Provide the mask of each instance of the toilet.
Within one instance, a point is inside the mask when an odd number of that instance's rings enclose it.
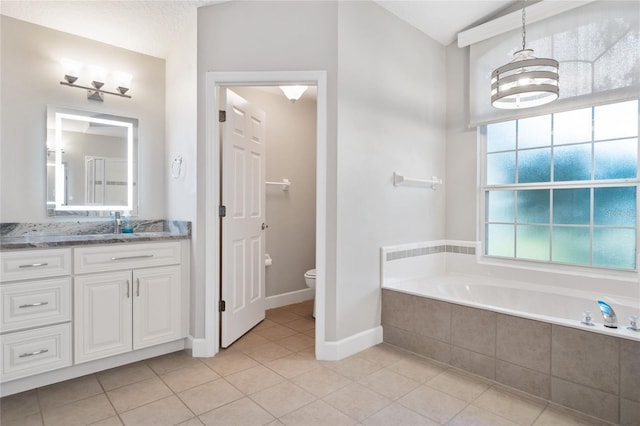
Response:
[[[312,269],[305,272],[304,277],[307,286],[314,291],[314,303],[313,316],[315,319],[315,299],[316,277],[316,269]]]

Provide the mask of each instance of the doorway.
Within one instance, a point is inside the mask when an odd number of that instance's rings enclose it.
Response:
[[[222,73],[208,72],[206,78],[206,135],[205,207],[207,214],[205,220],[205,337],[203,345],[194,346],[194,356],[212,356],[219,351],[220,323],[218,312],[220,304],[220,272],[221,268],[220,229],[221,219],[218,214],[220,195],[220,146],[221,125],[218,121],[218,111],[220,103],[220,91],[221,87],[242,86],[275,86],[291,84],[317,86],[316,139],[316,255],[315,266],[317,271],[316,282],[316,357],[322,360],[325,349],[325,275],[326,253],[326,179],[327,162],[326,158],[327,142],[327,91],[325,71],[284,72],[236,72]]]

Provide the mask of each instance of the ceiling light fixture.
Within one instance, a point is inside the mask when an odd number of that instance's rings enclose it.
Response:
[[[64,71],[64,81],[60,81],[60,84],[68,86],[87,90],[87,98],[93,100],[104,102],[104,94],[108,94],[128,98],[132,97],[126,94],[130,87],[132,77],[130,74],[119,72],[114,73],[116,88],[116,92],[109,91],[101,89],[105,83],[107,73],[104,69],[97,67],[89,67],[89,71],[91,80],[91,86],[87,86],[75,84],[78,79],[82,65],[77,62],[65,59],[60,61]]]
[[[307,90],[308,86],[300,85],[292,85],[288,86],[280,86],[280,88],[288,99],[293,102],[297,101],[303,94]]]
[[[559,65],[558,61],[548,58],[535,58],[532,49],[526,49],[526,28],[525,24],[526,18],[525,6],[523,4],[522,13],[522,49],[515,52],[513,60],[507,64],[500,67],[493,71],[491,81],[491,103],[493,107],[501,109],[516,109],[533,107],[550,103],[559,97],[558,73]]]

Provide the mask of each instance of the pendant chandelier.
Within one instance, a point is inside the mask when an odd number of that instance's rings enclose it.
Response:
[[[491,103],[493,107],[501,109],[516,109],[533,107],[546,104],[557,99],[559,95],[559,89],[558,82],[559,78],[558,71],[559,66],[558,61],[548,58],[535,58],[532,49],[526,49],[526,29],[525,25],[526,15],[525,8],[523,5],[522,14],[522,49],[515,52],[513,60],[493,71],[491,82]]]

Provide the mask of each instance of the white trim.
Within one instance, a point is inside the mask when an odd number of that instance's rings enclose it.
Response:
[[[381,343],[383,340],[383,330],[382,326],[378,326],[337,341],[327,342],[321,349],[321,353],[316,347],[316,358],[326,360],[340,360]]]
[[[462,32],[458,33],[458,47],[462,48],[488,39],[518,28],[522,27],[522,9],[518,10],[492,20]],[[526,23],[531,24],[590,3],[595,0],[578,0],[574,1],[543,1],[530,5],[526,5]]]
[[[211,213],[217,211],[220,198],[219,125],[217,118],[219,99],[218,87],[227,86],[249,86],[295,84],[317,85],[317,135],[316,204],[316,354],[319,359],[325,359],[318,355],[325,352],[325,284],[326,248],[327,134],[327,71],[266,71],[264,72],[207,72],[205,86],[205,211],[209,212],[205,219],[205,279],[205,331],[204,346],[194,340],[194,354],[204,352],[202,356],[214,356],[219,350],[219,316],[217,310],[219,299],[219,287],[220,255],[219,238],[220,220],[217,214]]]
[[[311,300],[314,298],[314,289],[306,288],[307,289],[298,290],[290,292],[272,296],[266,297],[266,309],[271,309]]]

